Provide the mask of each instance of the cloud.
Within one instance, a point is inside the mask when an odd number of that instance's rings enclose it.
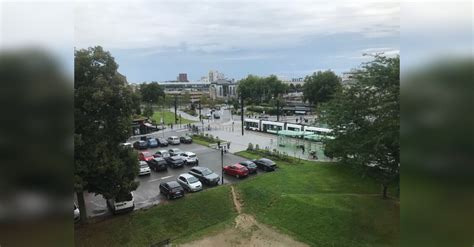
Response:
[[[368,38],[384,36],[397,36],[399,32],[399,5],[396,1],[383,3],[371,1],[354,2],[344,1],[333,3],[318,1],[251,1],[247,0],[235,1],[144,1],[122,2],[77,2],[75,10],[75,42],[78,47],[102,45],[110,49],[146,49],[151,53],[167,49],[183,49],[187,51],[208,53],[233,51],[245,49],[269,49],[294,46],[314,37],[345,33],[356,33]]]

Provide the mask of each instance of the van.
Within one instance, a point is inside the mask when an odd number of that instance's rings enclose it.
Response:
[[[115,214],[123,212],[128,212],[133,211],[135,206],[134,203],[134,199],[133,194],[131,191],[130,193],[123,195],[119,196],[116,198],[109,199],[106,201],[107,205],[107,207],[111,210],[113,214]]]
[[[178,136],[172,136],[168,137],[168,140],[167,140],[169,144],[175,145],[179,145],[180,144],[180,140]]]

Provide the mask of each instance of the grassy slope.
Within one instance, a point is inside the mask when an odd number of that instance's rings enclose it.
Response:
[[[158,206],[145,210],[118,216],[99,222],[90,224],[86,226],[77,227],[75,231],[75,242],[76,246],[149,246],[154,243],[170,238],[175,242],[180,242],[181,239],[189,239],[192,234],[198,236],[205,234],[208,230],[214,229],[211,226],[223,224],[232,220],[236,215],[233,205],[229,186],[220,186],[193,194],[187,194],[184,198],[172,201],[168,204]]]
[[[155,111],[152,117],[156,122],[156,123],[160,123],[161,122],[162,112],[163,114],[164,119],[164,124],[167,125],[171,123],[175,124],[174,117],[174,112],[166,111],[161,112],[159,111]],[[183,124],[193,123],[196,121],[189,120],[182,117],[181,122]],[[179,114],[178,116],[178,125],[179,123]]]
[[[280,170],[276,172],[257,177],[237,185],[244,202],[244,210],[256,216],[259,221],[276,227],[286,233],[292,235],[297,239],[313,246],[399,246],[399,204],[392,200],[382,200],[379,195],[381,187],[369,179],[364,180],[352,174],[345,168],[334,164],[329,164],[301,161],[297,166],[282,162],[278,162]],[[241,152],[240,155],[250,158],[254,158],[258,155]]]

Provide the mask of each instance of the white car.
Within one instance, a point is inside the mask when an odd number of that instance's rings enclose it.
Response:
[[[140,161],[139,164],[139,174],[138,174],[139,176],[144,175],[150,175],[151,173],[149,165],[144,161]]]
[[[180,140],[178,136],[170,136],[169,138],[168,136],[167,142],[168,140],[169,144],[174,145],[178,145],[180,144]]]
[[[192,165],[196,166],[200,163],[199,162],[198,158],[195,153],[191,152],[184,152],[179,155],[185,160],[185,164],[188,165]]]
[[[80,211],[76,204],[74,202],[74,222],[78,222],[80,219]]]
[[[177,179],[177,181],[185,190],[194,192],[199,191],[203,189],[202,183],[197,178],[190,174],[184,173],[183,172]]]
[[[121,143],[120,145],[125,148],[129,148],[132,149],[133,147],[132,143],[126,142],[125,143]]]
[[[106,200],[107,205],[110,210],[111,210],[113,214],[116,214],[122,212],[126,212],[133,211],[135,206],[134,201],[133,192],[131,192],[127,195],[125,195],[120,198],[114,198]]]

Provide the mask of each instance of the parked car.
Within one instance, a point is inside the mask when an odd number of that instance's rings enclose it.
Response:
[[[182,153],[183,153],[183,151],[177,148],[171,148],[173,149],[169,149],[168,151],[170,155],[170,156],[174,156],[179,155]]]
[[[214,119],[220,119],[220,115],[218,113],[214,113],[213,115]]]
[[[154,156],[149,152],[140,152],[138,156],[139,160],[144,161],[148,161],[152,159],[153,159]]]
[[[167,170],[167,162],[164,158],[160,157],[155,157],[147,162],[149,163],[148,164],[151,169],[155,171],[160,171]]]
[[[180,144],[180,140],[178,136],[169,136],[167,140],[169,144],[174,145],[178,145]]]
[[[155,148],[159,146],[159,145],[158,141],[154,138],[150,138],[146,141],[148,141],[148,147],[151,148]]]
[[[165,147],[169,145],[168,141],[166,139],[162,138],[156,138],[159,144],[159,146],[163,146],[161,147],[165,146]]]
[[[169,157],[171,156],[169,152],[166,150],[159,150],[152,156],[156,157],[160,157],[164,158]]]
[[[220,179],[220,178],[216,173],[212,172],[209,168],[196,166],[196,167],[191,168],[189,172],[188,173],[194,176],[199,179],[202,183],[209,185],[216,185],[219,183]]]
[[[80,211],[76,204],[74,202],[74,222],[76,222],[80,221]]]
[[[147,149],[148,147],[148,142],[143,140],[140,140],[135,142],[134,141],[133,146],[134,148],[140,150]]]
[[[192,175],[187,173],[182,173],[177,179],[178,183],[186,190],[188,191],[195,192],[199,191],[203,189],[202,184],[197,178]]]
[[[138,174],[139,176],[144,175],[150,175],[151,173],[150,168],[147,162],[143,161],[140,161],[139,164],[139,174]]]
[[[133,147],[132,143],[124,142],[126,143],[121,143],[120,146],[124,148],[131,148],[129,149],[133,148]]]
[[[192,165],[196,166],[200,163],[199,162],[198,158],[195,153],[191,152],[183,152],[178,155],[180,156],[184,159],[185,163],[185,165]]]
[[[212,114],[211,113],[207,113],[206,116],[207,118],[211,118],[212,116]]]
[[[168,166],[174,168],[183,167],[184,163],[184,159],[181,158],[183,157],[177,156],[170,156],[165,158],[166,161]]]
[[[256,173],[257,171],[257,165],[253,162],[249,160],[246,161],[243,161],[238,163],[246,167],[249,171],[249,173]]]
[[[182,136],[180,137],[180,141],[181,143],[185,143],[189,144],[193,142],[191,141],[193,141],[191,137],[187,136]]]
[[[253,161],[257,166],[258,168],[263,170],[266,171],[274,171],[276,167],[276,163],[273,161],[269,159],[265,158],[259,158],[261,159],[253,160]]]
[[[170,182],[164,182],[160,183],[159,187],[160,193],[167,197],[167,199],[173,199],[181,197],[185,196],[184,195],[184,190],[181,185],[177,182],[176,181],[172,181]]]
[[[114,198],[106,200],[107,207],[111,210],[113,214],[116,214],[122,212],[126,212],[133,211],[134,207],[135,207],[134,202],[133,194],[131,191],[130,193],[123,195],[119,196],[116,198]]]
[[[230,176],[234,176],[237,178],[244,177],[248,176],[249,172],[249,171],[246,167],[241,165],[237,163],[237,164],[226,166],[224,166],[224,173],[230,175]]]

